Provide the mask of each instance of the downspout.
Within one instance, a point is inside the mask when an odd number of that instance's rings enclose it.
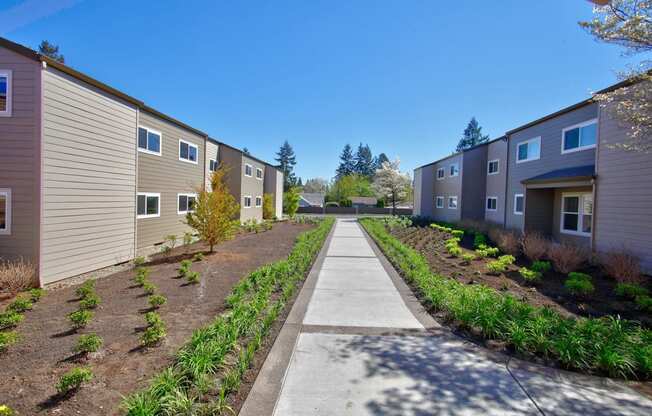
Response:
[[[35,261],[37,265],[37,275],[40,288],[44,286],[41,276],[43,269],[42,253],[43,251],[43,237],[44,207],[43,200],[44,178],[43,170],[44,162],[44,154],[43,150],[44,136],[44,81],[47,65],[46,61],[42,61],[40,66],[39,75],[39,122],[40,124],[38,132],[37,145],[38,153],[36,162],[38,171],[37,188],[36,194],[38,199],[37,202],[37,207],[38,216],[37,220],[38,228],[36,234],[38,240],[36,244],[36,257]]]
[[[135,154],[135,181],[133,201],[135,202],[134,217],[133,215],[134,223],[134,247],[133,258],[137,257],[138,248],[137,239],[137,228],[138,224],[137,220],[138,204],[138,195],[139,170],[138,168],[139,164],[138,141],[138,134],[140,114],[140,107],[136,106],[136,133],[134,150]],[[162,149],[162,142],[161,147]]]

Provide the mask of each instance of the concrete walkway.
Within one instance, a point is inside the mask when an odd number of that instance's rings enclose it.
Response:
[[[652,415],[652,402],[627,387],[607,379],[589,377],[535,366],[492,353],[458,338],[439,326],[420,306],[409,289],[372,242],[368,239],[355,219],[339,219],[303,288],[258,377],[240,413],[244,416],[377,415],[518,415],[522,414],[571,415],[583,413],[589,415]]]

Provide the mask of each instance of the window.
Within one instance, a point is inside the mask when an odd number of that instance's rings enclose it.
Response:
[[[488,197],[486,203],[486,210],[489,211],[497,211],[497,197]]]
[[[453,196],[448,198],[448,208],[451,209],[457,209],[457,205],[458,201],[457,196]]]
[[[141,152],[152,154],[160,156],[161,154],[161,140],[162,136],[161,133],[144,127],[138,127],[138,150]]]
[[[0,235],[9,235],[11,232],[11,190],[7,188],[0,188]]]
[[[194,212],[194,208],[196,203],[197,195],[195,194],[178,194],[178,215],[189,213],[187,212]]]
[[[540,159],[541,139],[542,138],[538,137],[518,144],[517,146],[516,163],[521,163]]]
[[[443,168],[439,168],[437,171],[437,180],[441,180],[444,179],[445,173],[445,169]]]
[[[262,180],[263,178],[263,170],[259,168],[256,168],[256,177],[257,179]]]
[[[250,196],[244,196],[243,199],[243,204],[244,208],[251,208],[252,202],[252,197]]]
[[[262,207],[262,197],[260,196],[256,196],[255,201],[255,206],[259,208]]]
[[[597,120],[595,119],[566,128],[562,130],[562,154],[594,148],[596,146],[597,134]]]
[[[179,142],[179,160],[182,161],[197,164],[198,147],[194,144],[185,141],[180,139]]]
[[[517,215],[523,215],[524,211],[524,195],[522,194],[515,194],[514,197],[514,214]]]
[[[248,164],[245,164],[245,176],[250,177],[252,176],[252,172],[253,170],[252,165]]]
[[[497,158],[496,160],[492,160],[488,162],[487,173],[489,175],[494,175],[499,173],[499,161]]]
[[[160,217],[160,193],[137,193],[137,218],[141,218]]]
[[[452,177],[460,175],[459,174],[459,164],[457,163],[450,165],[449,175]]]
[[[588,192],[583,194],[562,194],[561,221],[561,232],[563,233],[590,236],[592,229],[593,203],[593,196]]]
[[[209,171],[211,171],[212,172],[217,170],[218,166],[217,161],[214,159],[210,159],[209,162]]]
[[[4,70],[0,69],[0,116],[9,117],[12,115],[12,70]]]
[[[436,207],[439,208],[443,208],[444,206],[444,197],[442,196],[437,196],[436,199]]]

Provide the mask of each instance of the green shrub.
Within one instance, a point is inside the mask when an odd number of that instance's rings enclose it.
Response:
[[[487,267],[490,272],[494,274],[498,274],[502,273],[506,271],[508,266],[512,264],[515,260],[514,256],[510,255],[503,255],[496,260],[492,261],[487,264]]]
[[[487,247],[487,240],[485,235],[481,233],[476,232],[474,235],[474,248],[478,249],[482,247],[483,246]]]
[[[652,297],[651,297],[647,295],[640,295],[635,298],[635,301],[639,309],[640,309],[647,312],[652,312]]]
[[[32,309],[33,305],[31,301],[25,297],[19,295],[15,300],[8,305],[6,310],[9,312],[23,313],[24,312]]]
[[[166,296],[153,294],[154,295],[149,296],[148,301],[151,307],[157,309],[161,306],[165,304],[167,302],[167,298],[165,297]]]
[[[585,296],[590,294],[594,291],[594,287],[591,281],[591,276],[583,273],[573,272],[568,274],[568,278],[565,282],[564,285],[569,292],[573,295],[578,296]]]
[[[459,246],[455,245],[451,245],[446,247],[447,251],[451,256],[456,257],[460,256],[462,251],[461,250]]]
[[[472,261],[476,259],[476,257],[474,254],[470,253],[465,253],[467,254],[462,254],[461,259],[462,257],[463,262],[467,264],[471,263]]]
[[[69,314],[68,317],[74,329],[78,329],[83,328],[88,324],[93,317],[93,313],[89,310],[84,309],[80,309]]]
[[[204,260],[205,259],[205,255],[203,253],[199,252],[195,254],[192,259],[194,263],[195,262],[199,262]]]
[[[74,391],[80,388],[83,383],[90,381],[93,377],[93,373],[89,368],[81,367],[76,367],[61,376],[56,386],[57,392],[60,394],[66,394]]]
[[[7,405],[0,405],[0,416],[16,416],[16,414],[12,408],[11,408]]]
[[[539,282],[542,276],[541,272],[535,270],[531,270],[523,267],[519,269],[519,272],[522,277],[526,282],[531,283]]]
[[[81,335],[78,340],[73,350],[76,353],[90,353],[95,352],[99,350],[103,344],[103,339],[96,334],[92,333],[91,334]]]
[[[480,248],[476,249],[476,254],[481,258],[493,257],[497,257],[499,253],[499,249],[496,247],[490,247],[482,245],[481,244]]]
[[[143,332],[140,339],[143,346],[150,347],[155,345],[159,343],[162,339],[166,337],[166,331],[165,324],[161,321],[160,323],[147,327]]]
[[[148,281],[142,285],[143,291],[144,289],[145,294],[149,295],[153,295],[156,292],[157,288],[154,284]]]
[[[4,351],[12,345],[19,341],[20,338],[18,334],[14,331],[7,331],[5,332],[0,332],[0,352]]]
[[[452,233],[453,237],[458,237],[460,240],[464,235],[464,231],[462,230],[452,230],[451,235]]]
[[[196,272],[188,272],[186,275],[186,279],[188,283],[193,284],[199,283],[200,281],[201,276],[199,272],[195,271]]]
[[[85,282],[81,285],[75,290],[75,294],[80,298],[83,298],[89,294],[94,292],[96,283],[95,279],[90,279]]]
[[[101,300],[99,296],[95,293],[90,293],[85,296],[85,297],[81,299],[79,303],[79,307],[82,309],[95,309],[101,302]]]
[[[11,328],[16,326],[24,319],[24,315],[20,313],[13,311],[7,311],[0,314],[0,330]]]
[[[145,320],[148,326],[160,325],[163,324],[163,321],[159,314],[155,312],[147,312],[145,315]]]
[[[533,262],[530,268],[534,271],[538,272],[542,274],[547,272],[551,270],[552,268],[552,264],[548,261],[544,261],[538,260]]]
[[[146,258],[142,256],[137,256],[133,261],[133,263],[135,267],[139,267],[143,266],[146,262]]]
[[[34,303],[38,302],[45,294],[45,290],[40,288],[34,288],[29,290],[29,292],[30,300]]]
[[[618,283],[615,289],[615,293],[619,296],[626,297],[631,299],[635,299],[641,296],[649,296],[649,291],[645,288],[637,284],[633,283]]]

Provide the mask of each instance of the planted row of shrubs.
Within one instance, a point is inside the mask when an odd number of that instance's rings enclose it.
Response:
[[[566,368],[586,372],[606,374],[614,377],[648,379],[652,377],[652,332],[631,321],[622,320],[617,317],[572,319],[564,317],[550,308],[535,307],[513,297],[482,285],[466,285],[454,280],[432,273],[425,258],[416,251],[403,244],[389,233],[381,222],[371,219],[362,219],[362,224],[392,262],[401,272],[406,280],[415,286],[429,307],[445,313],[462,327],[479,331],[485,338],[502,340],[515,351],[526,354],[533,354],[556,361]]]
[[[20,322],[24,319],[24,313],[32,308],[34,303],[38,302],[45,293],[44,289],[34,288],[23,294],[17,296],[15,300],[9,304],[4,312],[0,313],[0,353],[3,352],[11,346],[19,341],[20,337],[16,331],[11,329],[17,327]]]

